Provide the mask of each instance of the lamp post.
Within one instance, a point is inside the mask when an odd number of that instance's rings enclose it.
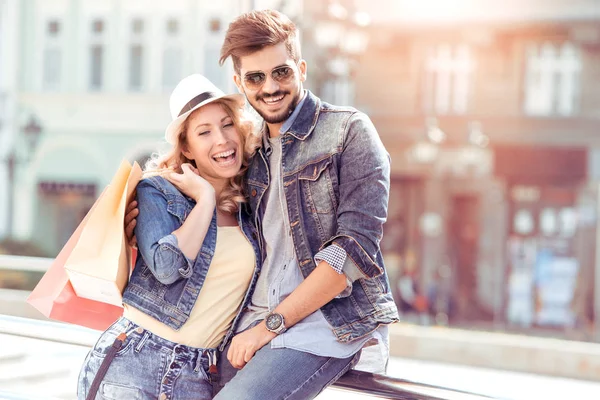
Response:
[[[335,104],[352,105],[354,94],[353,86],[351,83],[358,57],[365,51],[368,43],[368,34],[366,29],[370,23],[370,18],[367,13],[355,11],[353,7],[345,7],[340,0],[329,0],[321,3],[315,19],[315,28],[313,32],[313,38],[319,49],[319,96]]]
[[[8,237],[12,237],[13,229],[14,199],[15,175],[16,167],[20,164],[24,165],[30,162],[31,157],[35,152],[41,135],[42,129],[34,115],[32,115],[26,125],[21,129],[27,143],[26,150],[26,156],[23,160],[17,156],[16,144],[13,144],[13,146],[5,161],[7,166],[8,174],[8,188],[7,192],[8,196],[8,213],[7,217],[8,229]]]
[[[439,157],[441,150],[441,144],[446,140],[446,133],[439,128],[437,120],[434,116],[427,118],[425,123],[426,127],[425,134],[425,138],[420,140],[409,150],[412,161],[413,160],[419,164],[433,164]]]

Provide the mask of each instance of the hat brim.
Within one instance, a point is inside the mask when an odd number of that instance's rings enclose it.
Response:
[[[231,94],[218,97],[214,97],[206,100],[200,103],[185,113],[181,115],[170,123],[167,127],[165,131],[165,138],[167,142],[173,145],[176,144],[177,134],[179,133],[181,125],[187,118],[191,113],[200,108],[206,105],[221,99],[229,99],[233,100],[238,103],[239,106],[243,108],[245,104],[246,100],[244,95],[240,94]]]

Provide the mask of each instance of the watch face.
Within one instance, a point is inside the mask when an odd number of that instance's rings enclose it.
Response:
[[[278,328],[279,328],[282,323],[282,316],[279,314],[271,314],[267,317],[266,321],[266,325],[269,330],[274,330]]]

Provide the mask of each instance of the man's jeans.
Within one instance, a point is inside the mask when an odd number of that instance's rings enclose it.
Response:
[[[253,358],[240,370],[233,368],[226,357],[229,346],[227,346],[221,354],[218,364],[219,371],[221,375],[220,386],[226,385],[214,399],[219,400],[304,400],[314,398],[324,389],[335,381],[356,364],[360,356],[360,351],[356,354],[344,359],[317,356],[312,354],[286,348],[280,349],[272,349],[268,343],[255,354]]]

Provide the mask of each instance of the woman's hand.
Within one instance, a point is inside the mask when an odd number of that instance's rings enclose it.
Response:
[[[189,163],[186,163],[181,166],[183,173],[181,174],[175,172],[171,172],[165,175],[165,178],[180,190],[184,194],[198,202],[203,198],[205,199],[209,198],[214,199],[215,195],[215,191],[212,185],[206,180],[200,176],[197,169]]]

